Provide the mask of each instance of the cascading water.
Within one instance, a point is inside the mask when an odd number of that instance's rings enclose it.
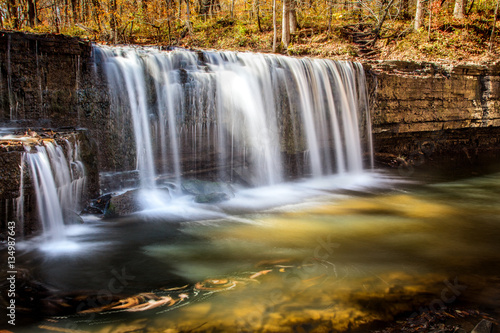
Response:
[[[363,151],[371,150],[368,109],[364,73],[360,64],[325,60],[300,59],[262,54],[223,52],[197,52],[178,50],[167,52],[150,49],[112,48],[99,48],[99,53],[103,54],[112,103],[112,112],[118,117],[126,117],[122,124],[132,123],[135,137],[137,168],[140,174],[142,188],[155,188],[158,173],[169,173],[179,185],[182,174],[198,170],[201,155],[212,159],[212,166],[256,186],[278,184],[291,175],[285,164],[292,160],[297,174],[315,177],[332,174],[359,173],[363,170]],[[366,139],[367,147],[363,148],[362,136]]]
[[[65,142],[67,146],[67,157],[61,146],[54,142],[45,141],[43,145],[38,145],[33,148],[30,146],[26,146],[26,152],[23,157],[24,161],[29,167],[32,182],[36,196],[37,208],[43,229],[44,234],[49,241],[61,241],[65,240],[64,228],[66,211],[71,211],[75,212],[81,208],[81,201],[82,195],[85,191],[86,181],[85,169],[79,157],[79,148],[78,141],[74,146],[68,141]],[[22,212],[23,208],[18,206],[18,211]],[[22,206],[22,198],[19,201]]]

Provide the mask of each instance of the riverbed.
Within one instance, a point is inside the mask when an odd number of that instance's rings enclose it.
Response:
[[[303,332],[349,331],[429,311],[462,307],[477,309],[495,318],[500,318],[500,172],[457,179],[438,178],[426,182],[401,177],[395,172],[383,171],[347,177],[331,177],[265,188],[241,190],[230,201],[217,205],[194,204],[188,196],[180,197],[173,205],[147,210],[127,218],[107,221],[84,215],[85,224],[68,227],[66,243],[59,247],[37,238],[23,242],[19,247],[18,265],[28,267],[33,277],[56,290],[54,301],[59,306],[65,302],[79,309],[79,314],[46,316],[20,331],[27,332],[63,329],[90,332],[176,332],[180,331]],[[125,304],[124,299],[140,300],[135,304]],[[104,306],[114,302],[123,306],[112,308]],[[34,312],[47,310],[32,308]]]

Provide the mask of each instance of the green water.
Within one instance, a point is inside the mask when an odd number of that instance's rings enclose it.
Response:
[[[35,251],[27,251],[22,260],[31,261],[39,279],[68,292],[92,289],[103,298],[110,293],[110,285],[125,298],[142,293],[154,293],[169,301],[157,306],[158,299],[148,301],[152,306],[151,310],[89,313],[40,321],[24,328],[24,331],[109,332],[314,332],[341,331],[365,327],[379,321],[390,322],[396,317],[444,307],[466,307],[484,311],[493,317],[500,318],[500,173],[483,176],[424,185],[396,183],[360,191],[331,191],[305,199],[298,203],[252,213],[248,212],[225,217],[175,223],[151,217],[144,221],[116,221],[111,224],[97,223],[92,227],[99,231],[81,236],[80,241],[99,245],[99,250],[91,246],[85,254],[51,259]],[[122,275],[122,280],[112,280],[117,271]]]

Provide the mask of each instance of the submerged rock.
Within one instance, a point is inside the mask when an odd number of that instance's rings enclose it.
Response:
[[[104,218],[112,218],[126,216],[141,210],[142,208],[138,202],[139,194],[139,190],[138,189],[134,190],[128,191],[120,195],[111,198],[107,207],[104,212]]]
[[[214,193],[196,195],[198,196],[195,197],[195,202],[200,203],[217,203],[228,200],[231,198],[228,194],[220,192],[212,192]]]
[[[490,321],[483,319],[477,324],[471,332],[472,333],[491,333],[492,331],[493,323]]]
[[[140,197],[142,194],[143,189],[134,189],[126,192],[120,195],[112,197],[109,202],[104,212],[104,218],[111,218],[122,217],[127,216],[145,209],[141,203]],[[166,199],[170,199],[169,188],[164,188],[162,189],[155,189],[155,191],[162,191]]]
[[[185,194],[195,195],[195,202],[200,203],[217,203],[228,200],[232,197],[234,197],[234,192],[232,188],[229,184],[221,182],[216,182],[206,181],[195,179],[189,179],[183,181],[181,186],[182,190]]]

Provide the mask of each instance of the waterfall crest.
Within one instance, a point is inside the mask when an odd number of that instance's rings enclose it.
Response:
[[[221,179],[242,179],[254,186],[273,185],[294,177],[317,177],[330,174],[361,173],[371,163],[363,160],[363,154],[371,154],[370,121],[363,67],[357,63],[315,59],[300,59],[273,55],[227,52],[196,52],[184,50],[161,51],[150,48],[99,47],[99,53],[103,55],[112,104],[111,111],[123,126],[133,126],[136,151],[136,166],[141,176],[141,188],[154,188],[159,175],[169,174],[178,185],[182,175],[204,169],[217,169]]]

